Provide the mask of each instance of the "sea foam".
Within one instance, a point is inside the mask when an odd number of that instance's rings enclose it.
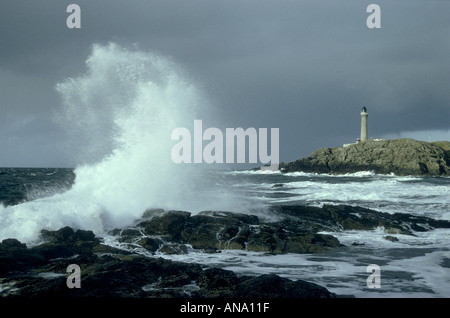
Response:
[[[65,225],[92,230],[99,235],[109,228],[125,226],[131,223],[149,208],[177,209],[195,213],[204,210],[223,210],[243,212],[255,205],[236,193],[212,169],[206,169],[205,165],[183,164],[173,163],[170,156],[172,147],[171,132],[177,127],[185,127],[195,119],[208,117],[214,111],[203,95],[181,68],[167,58],[135,49],[131,50],[113,43],[106,45],[94,45],[90,56],[86,61],[86,73],[77,77],[67,79],[55,86],[61,97],[62,105],[55,113],[55,120],[67,133],[66,146],[76,166],[74,183],[70,189],[62,193],[9,207],[0,207],[0,239],[14,237],[26,242],[37,241],[41,229],[57,229]]]

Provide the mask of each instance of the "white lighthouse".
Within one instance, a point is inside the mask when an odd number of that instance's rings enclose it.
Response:
[[[363,107],[361,113],[361,127],[360,142],[368,141],[367,140],[367,119],[368,115],[366,107]]]
[[[367,116],[368,118],[367,108],[365,107],[363,107],[360,114],[361,116],[361,130],[360,137],[356,139],[356,143],[351,143],[343,144],[343,148],[348,147],[352,145],[367,141],[368,132],[367,125]],[[384,139],[372,139],[370,140],[379,141]]]

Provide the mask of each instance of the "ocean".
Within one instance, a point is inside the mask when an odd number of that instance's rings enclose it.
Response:
[[[385,240],[386,233],[382,227],[369,231],[343,231],[327,233],[336,236],[344,246],[324,253],[271,255],[265,253],[229,250],[211,254],[189,249],[189,253],[181,255],[147,254],[148,257],[159,257],[186,262],[194,262],[209,266],[217,266],[240,274],[255,275],[274,273],[293,280],[300,279],[316,283],[338,294],[361,298],[400,297],[450,297],[450,229],[440,229],[424,232],[417,232],[413,235],[392,234],[398,241]],[[383,175],[366,172],[335,176],[322,174],[265,172],[255,171],[209,170],[207,174],[214,175],[213,179],[226,189],[231,189],[254,203],[248,212],[266,219],[271,219],[268,206],[284,204],[298,204],[316,206],[327,204],[345,204],[363,207],[390,213],[406,213],[446,220],[450,220],[450,178]],[[76,169],[2,168],[0,172],[0,239],[16,236],[30,245],[38,244],[37,233],[43,228],[54,229],[66,225],[93,230],[104,238],[105,243],[117,247],[122,247],[115,237],[106,234],[108,227],[104,208],[100,208],[100,201],[91,201],[89,197],[73,199],[76,186]],[[369,288],[366,281],[371,274],[366,269],[371,263],[380,267],[380,288]],[[93,216],[95,208],[87,212],[80,209],[97,206],[98,218]],[[137,219],[142,211],[129,212]],[[81,221],[77,213],[91,219]],[[133,217],[121,225],[126,225],[133,221]]]
[[[0,239],[15,238],[30,246],[39,244],[41,229],[56,230],[66,226],[92,231],[109,245],[121,247],[109,230],[133,225],[148,208],[188,211],[194,214],[203,211],[226,211],[254,214],[264,220],[271,220],[270,206],[284,204],[302,204],[316,206],[327,204],[344,204],[363,207],[389,213],[402,212],[450,221],[450,178],[418,177],[403,177],[366,172],[337,176],[297,173],[264,172],[226,169],[219,164],[175,164],[171,158],[171,151],[176,142],[171,139],[172,130],[182,127],[192,130],[194,120],[201,119],[208,127],[219,120],[214,103],[182,69],[171,60],[154,54],[109,43],[105,45],[94,44],[86,63],[86,72],[76,77],[68,77],[54,87],[61,98],[61,106],[56,109],[52,120],[64,130],[65,149],[61,149],[73,162],[74,169],[0,168]],[[399,241],[387,241],[382,227],[369,231],[342,231],[330,233],[338,238],[344,246],[321,254],[294,254],[278,255],[241,251],[228,251],[212,254],[191,250],[185,255],[148,255],[230,269],[240,274],[274,273],[292,279],[301,279],[318,284],[338,294],[360,297],[450,297],[450,229],[441,229],[407,235],[393,234]],[[379,266],[380,288],[367,288],[368,268],[372,263]]]

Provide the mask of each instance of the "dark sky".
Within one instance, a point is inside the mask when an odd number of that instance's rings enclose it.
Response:
[[[359,138],[361,107],[366,106],[369,113],[369,137],[378,138],[412,137],[423,140],[450,140],[450,1],[414,0],[365,1],[361,0],[231,0],[223,1],[201,0],[146,1],[52,0],[27,1],[19,0],[1,0],[0,6],[0,166],[44,167],[71,166],[70,152],[63,151],[66,135],[63,128],[54,123],[54,114],[61,106],[61,100],[54,86],[70,77],[77,77],[86,72],[85,62],[92,50],[92,45],[113,42],[166,56],[181,66],[213,102],[216,116],[210,126],[233,127],[280,128],[280,161],[291,161],[308,155],[317,148],[339,146]],[[66,27],[67,5],[77,3],[81,9],[81,29],[70,29]],[[373,2],[381,7],[381,29],[368,29],[366,7]]]

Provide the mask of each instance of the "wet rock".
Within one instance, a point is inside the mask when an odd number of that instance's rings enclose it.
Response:
[[[119,231],[118,235],[119,237],[119,242],[130,243],[134,242],[135,241],[139,238],[142,237],[142,234],[140,230],[138,229],[130,228],[129,228]]]
[[[248,224],[256,224],[260,221],[256,216],[229,212],[206,211],[191,216],[189,212],[173,211],[153,217],[149,222],[145,223],[145,233],[148,235],[158,235],[164,238],[165,241],[172,243],[188,244],[197,249],[210,250],[214,250],[228,248],[231,242],[232,247],[235,243],[241,248],[245,247],[242,241],[242,227],[248,226]],[[143,225],[142,221],[139,225]]]
[[[163,244],[163,241],[157,238],[155,238],[145,237],[141,239],[136,243],[138,244],[147,250],[152,252],[156,252]]]
[[[186,254],[188,253],[188,249],[186,245],[182,244],[172,243],[168,244],[164,244],[159,250],[161,252],[165,254],[171,255],[175,254],[177,255],[182,254]]]
[[[41,296],[78,297],[335,297],[319,286],[301,281],[294,282],[274,275],[263,275],[255,277],[239,276],[232,272],[215,268],[203,269],[199,264],[187,264],[139,255],[132,251],[126,251],[102,244],[102,240],[90,232],[65,227],[56,231],[42,231],[43,244],[29,248],[16,239],[5,239],[0,244],[0,276],[5,286],[12,286],[10,296],[27,297]],[[208,211],[194,215],[181,211],[157,212],[139,221],[136,226],[112,231],[119,242],[133,246],[137,244],[153,253],[182,254],[189,253],[188,246],[210,252],[217,252],[224,249],[233,249],[266,252],[274,254],[287,253],[320,253],[340,246],[340,242],[332,235],[320,233],[347,230],[372,230],[383,226],[386,233],[414,235],[415,231],[426,231],[438,228],[450,228],[450,222],[401,213],[389,214],[363,208],[344,205],[316,207],[291,205],[274,207],[273,212],[279,221],[263,222],[256,216],[237,213]],[[65,284],[66,270],[69,264],[78,264],[82,269],[82,290],[69,290]],[[384,238],[395,242],[396,237],[388,235]]]
[[[397,242],[400,240],[396,237],[392,236],[384,236],[384,240],[385,239],[392,242]]]
[[[153,208],[155,209],[147,209],[142,215],[142,219],[149,219],[149,220],[156,216],[160,216],[166,213],[167,212],[163,209],[157,208]]]
[[[56,241],[48,242],[30,249],[20,242],[13,239],[4,240],[0,245],[0,270],[2,286],[7,286],[0,291],[0,296],[14,298],[39,298],[106,297],[111,298],[194,297],[198,298],[237,297],[336,297],[331,293],[326,294],[321,286],[299,281],[295,282],[272,275],[264,275],[258,279],[250,276],[238,276],[234,272],[216,268],[203,269],[200,265],[172,261],[159,258],[153,258],[131,253],[121,253],[119,249],[113,254],[103,254],[95,253],[96,247],[103,245],[94,239],[97,245],[91,245],[91,251],[65,258],[50,259],[51,255],[47,252],[51,246],[71,250],[78,240],[69,239],[76,233],[65,228],[59,231],[47,231],[48,237],[57,237]],[[67,288],[67,268],[68,264],[77,264],[81,270],[81,288]],[[5,269],[4,264],[13,263],[13,259],[27,261],[27,266],[13,266]],[[63,242],[63,238],[67,240],[65,246]],[[92,239],[89,234],[85,239]],[[33,257],[39,261],[31,261]]]
[[[214,298],[233,297],[236,293],[239,283],[239,278],[234,272],[222,269],[217,268],[205,269],[199,276],[197,283],[199,287],[204,289],[203,296],[210,298]]]
[[[250,278],[242,282],[236,296],[244,298],[336,298],[337,295],[328,291],[327,289],[312,283],[301,280],[294,281],[271,274],[268,274]]]
[[[46,242],[31,248],[31,250],[43,256],[47,259],[62,258],[70,257],[77,254],[90,253],[93,247],[99,244],[99,240],[92,231],[82,230],[75,230],[67,226],[55,231],[43,230],[41,232],[41,238]]]
[[[315,284],[300,280],[294,281],[271,274],[262,275],[255,277],[245,276],[239,277],[231,271],[215,268],[202,271],[198,279],[198,284],[202,289],[204,297],[219,298],[229,297],[242,298],[335,298],[337,295],[328,291],[328,290]]]
[[[92,231],[82,230],[79,229],[75,231],[70,227],[66,226],[56,231],[42,230],[41,233],[41,238],[48,241],[59,243],[72,244],[81,241],[85,241],[92,242],[96,240],[95,235]]]
[[[249,239],[247,243],[247,250],[251,251],[260,252],[265,252],[277,254],[282,253],[285,247],[285,242],[286,236],[282,228],[276,225],[269,225],[265,224],[253,229],[249,235]]]
[[[0,251],[2,250],[6,251],[19,250],[23,250],[27,248],[27,247],[25,243],[22,243],[18,240],[13,238],[8,238],[10,239],[4,239],[0,244]]]
[[[250,226],[245,224],[246,225],[241,226],[235,236],[230,239],[223,244],[223,249],[236,249],[240,250],[247,249],[248,241],[249,235],[250,237],[251,231]]]
[[[320,239],[321,235],[316,234],[311,237],[305,237],[302,241],[304,247],[295,249],[288,242],[295,241],[294,237],[300,237],[307,234],[300,229],[296,229],[292,227],[288,230],[284,229],[282,223],[267,223],[261,224],[257,216],[226,212],[206,212],[190,217],[182,234],[183,242],[191,245],[196,249],[218,250],[229,249],[239,249],[260,252],[266,252],[275,254],[297,252],[315,252],[322,251],[329,247],[335,246],[335,244],[325,244],[326,238]],[[287,243],[290,248],[286,249]]]
[[[154,235],[167,236],[176,240],[180,240],[183,231],[186,225],[186,223],[191,214],[192,213],[181,211],[169,211],[163,215],[154,217],[146,224],[145,229],[146,234],[150,235]]]
[[[329,244],[330,238],[316,233],[310,237],[306,235],[312,232],[302,227],[290,226],[283,222],[261,223],[257,216],[239,213],[215,211],[205,211],[192,216],[188,212],[171,211],[154,216],[148,223],[141,222],[137,224],[145,227],[145,235],[158,235],[166,242],[160,250],[165,253],[185,253],[185,248],[180,249],[180,245],[173,244],[189,244],[195,249],[211,252],[228,249],[236,249],[272,253],[276,254],[283,253],[305,253],[320,252],[340,244],[334,242]],[[167,243],[173,245],[166,247]]]
[[[46,259],[50,260],[60,258],[65,258],[70,257],[76,255],[79,250],[67,245],[59,243],[44,243],[37,246],[31,248],[30,250],[37,253],[37,254],[41,255]]]
[[[274,213],[285,217],[285,220],[281,222],[284,229],[292,230],[293,227],[300,229],[308,233],[314,233],[322,231],[335,232],[345,230],[373,230],[379,227],[384,227],[386,233],[391,234],[395,234],[414,235],[414,232],[421,231],[427,231],[439,228],[450,228],[450,221],[444,220],[436,220],[431,218],[403,213],[397,213],[391,214],[355,206],[341,205],[323,205],[323,207],[312,207],[295,205],[273,207]]]
[[[289,253],[316,253],[325,251],[330,248],[334,248],[340,246],[340,241],[331,235],[312,233],[307,233],[300,231],[286,231],[278,224],[264,225],[256,232],[251,234],[247,243],[247,250],[258,252],[266,252],[274,254]]]
[[[43,264],[46,260],[44,256],[34,251],[29,250],[26,246],[26,244],[22,243],[16,239],[4,239],[0,244],[0,277],[4,277],[12,272],[28,270],[30,268]]]
[[[273,207],[272,211],[280,221],[268,222],[261,222],[257,216],[230,212],[207,211],[192,215],[187,212],[177,211],[161,212],[161,210],[149,220],[140,222],[136,228],[119,231],[119,242],[134,242],[153,252],[159,251],[169,254],[182,254],[187,252],[186,244],[195,249],[207,252],[215,252],[228,249],[235,249],[276,254],[287,253],[320,253],[332,248],[338,248],[341,244],[334,236],[318,232],[337,232],[345,230],[373,230],[379,227],[384,227],[386,234],[395,234],[414,235],[414,232],[431,230],[435,228],[450,228],[450,221],[438,220],[399,213],[392,214],[380,212],[364,208],[344,205],[325,205],[318,207],[292,205]]]
[[[287,242],[285,248],[283,252],[288,253],[316,253],[325,251],[328,248],[335,248],[340,246],[340,241],[331,235],[319,234],[304,234],[291,237]]]

